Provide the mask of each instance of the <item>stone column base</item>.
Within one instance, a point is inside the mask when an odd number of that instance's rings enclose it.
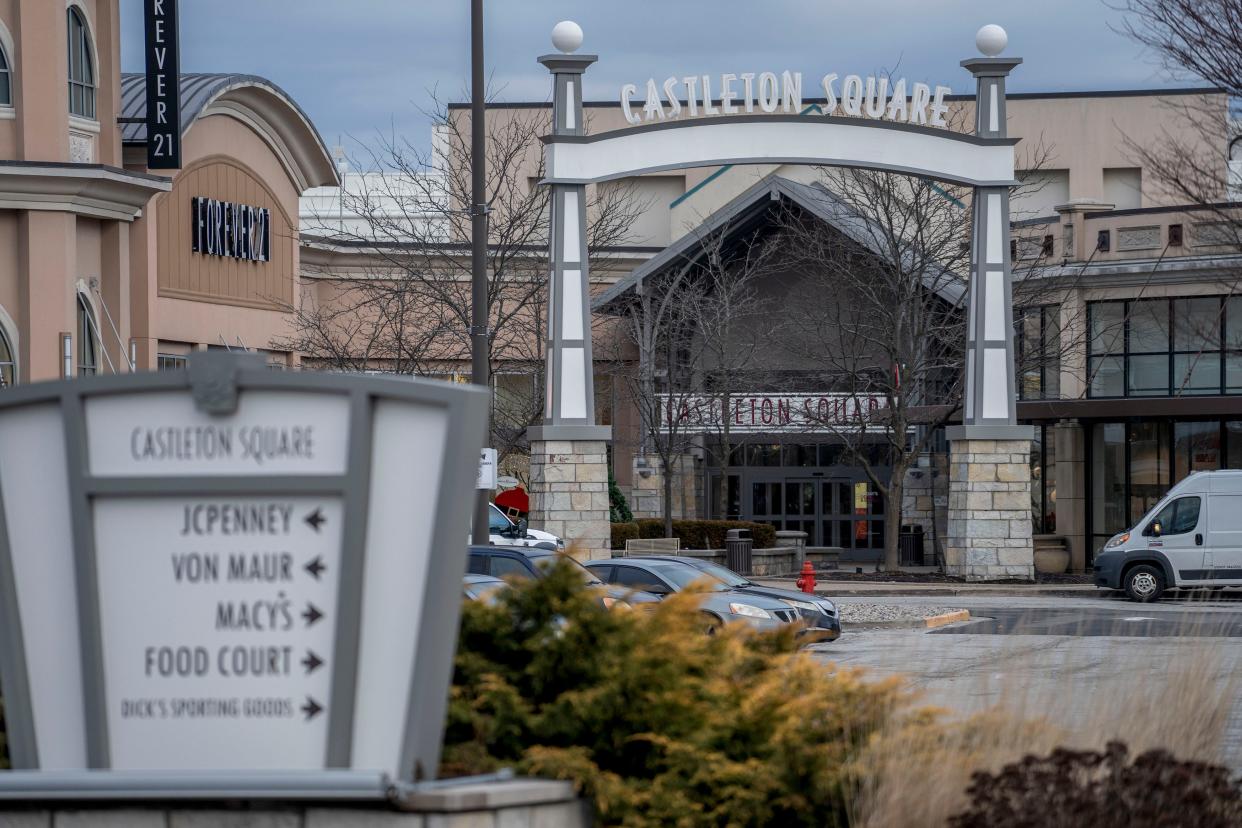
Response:
[[[945,574],[964,577],[968,580],[989,580],[1000,579],[1033,580],[1034,571],[1031,517],[1030,441],[1017,439],[953,439],[951,445],[947,535],[945,541]]]
[[[611,534],[609,518],[608,475],[606,442],[602,440],[550,440],[532,439],[530,457],[530,526],[564,538],[568,549],[577,559],[586,560],[611,557]]]

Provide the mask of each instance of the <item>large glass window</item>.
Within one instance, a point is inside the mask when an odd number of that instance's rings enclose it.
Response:
[[[98,328],[92,310],[84,297],[79,294],[77,312],[78,366],[79,376],[94,375],[98,373],[98,367],[99,339],[97,333]]]
[[[1242,393],[1242,297],[1209,296],[1150,299],[1089,303],[1089,344],[1088,381],[1089,393],[1092,397],[1217,395],[1224,393]]]
[[[68,11],[68,61],[69,107],[70,114],[91,119],[96,119],[96,92],[92,52],[89,31],[79,9],[71,7]]]
[[[0,388],[10,387],[16,383],[16,353],[6,336],[4,330],[0,327]]]
[[[1017,333],[1018,374],[1019,378],[1018,389],[1020,399],[1044,399],[1059,397],[1060,349],[1060,307],[1055,305],[1017,309],[1015,313]]]
[[[1096,548],[1114,533],[1133,527],[1173,486],[1192,473],[1221,469],[1242,469],[1242,421],[1191,421],[1152,420],[1143,422],[1096,424],[1091,432],[1091,463],[1088,472],[1091,476],[1090,530]]]
[[[1056,466],[1055,433],[1054,427],[1036,425],[1031,457],[1031,475],[1032,521],[1033,531],[1037,534],[1050,534],[1056,532]]]
[[[12,94],[11,67],[9,63],[8,58],[2,46],[0,46],[0,105],[12,106]]]

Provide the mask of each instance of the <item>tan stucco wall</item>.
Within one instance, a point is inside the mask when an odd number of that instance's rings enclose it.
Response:
[[[153,362],[159,341],[233,347],[265,348],[290,334],[288,315],[281,309],[292,304],[299,264],[296,222],[299,193],[277,154],[250,126],[231,116],[219,114],[202,117],[192,125],[183,142],[183,168],[171,192],[157,197],[147,217],[136,225],[130,247],[135,269],[140,259],[150,256],[159,280],[145,279],[141,290],[130,298],[135,309],[135,334],[146,340],[143,354]],[[271,212],[271,261],[253,263],[192,252],[189,231],[190,201],[195,195],[268,208]],[[141,321],[147,305],[152,323]]]

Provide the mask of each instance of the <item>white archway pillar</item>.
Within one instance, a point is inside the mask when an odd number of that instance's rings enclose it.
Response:
[[[1034,578],[1030,488],[1030,454],[1033,428],[1017,425],[1009,197],[1008,187],[979,186],[974,189],[972,245],[963,403],[963,425],[947,430],[951,446],[949,499],[945,556],[946,572],[971,579]],[[977,79],[975,132],[979,137],[999,139],[1007,138],[1005,78],[1022,60],[1014,58],[984,57],[961,62]]]
[[[585,559],[610,556],[607,448],[612,429],[595,423],[589,269],[587,241],[586,184],[550,183],[551,204],[544,424],[527,429],[531,445],[531,525],[564,537],[576,556]],[[553,75],[553,136],[583,135],[582,74],[597,58],[592,55],[554,54],[538,58]]]

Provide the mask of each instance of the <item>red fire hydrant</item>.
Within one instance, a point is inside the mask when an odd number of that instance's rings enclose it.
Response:
[[[803,592],[809,594],[814,594],[816,583],[814,571],[811,561],[805,560],[800,576],[796,579],[796,586]]]

